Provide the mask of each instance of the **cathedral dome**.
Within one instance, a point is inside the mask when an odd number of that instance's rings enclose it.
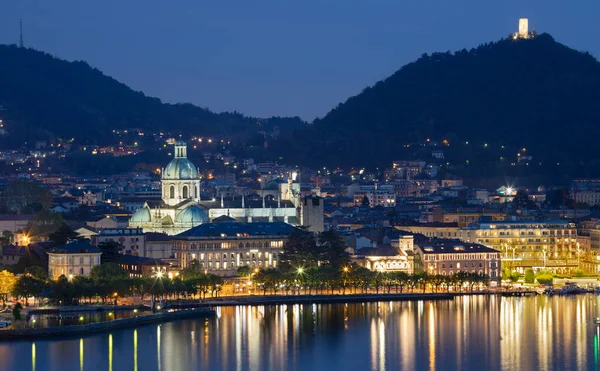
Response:
[[[195,223],[199,224],[208,222],[208,216],[204,210],[197,206],[190,206],[179,213],[176,218],[176,222],[179,223],[193,224]]]
[[[196,168],[191,161],[186,158],[175,158],[169,162],[162,175],[162,180],[195,180],[199,179],[198,173]]]
[[[144,207],[139,209],[134,213],[130,219],[130,222],[145,223],[150,222],[151,220],[150,210],[148,208]]]

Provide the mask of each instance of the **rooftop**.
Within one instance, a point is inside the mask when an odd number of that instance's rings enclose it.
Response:
[[[95,253],[99,254],[103,251],[98,248],[93,246],[89,243],[80,241],[73,242],[58,246],[49,251],[48,253],[53,254],[74,254]]]
[[[499,253],[499,251],[480,244],[472,243],[466,243],[461,241],[449,239],[431,239],[428,241],[420,241],[417,247],[425,254],[435,254],[454,253],[452,254],[461,253]]]
[[[146,257],[142,257],[133,255],[127,255],[120,255],[118,262],[123,264],[142,265],[163,266],[167,266],[170,264],[165,263],[160,260]]]
[[[200,237],[213,237],[217,236],[224,237],[238,237],[261,236],[286,236],[295,228],[291,225],[283,222],[258,222],[250,223],[230,222],[228,223],[204,223],[176,236],[177,238]]]

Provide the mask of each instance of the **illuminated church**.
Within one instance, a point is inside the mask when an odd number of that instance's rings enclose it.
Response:
[[[242,222],[271,222],[280,221],[295,225],[299,225],[298,211],[299,193],[287,191],[283,196],[279,195],[276,200],[272,198],[247,199],[243,196],[238,198],[200,200],[200,189],[201,183],[198,170],[187,157],[187,146],[185,142],[180,141],[175,144],[174,151],[174,157],[164,169],[161,174],[162,199],[158,200],[146,201],[143,206],[134,213],[129,221],[129,228],[141,228],[146,232],[157,232],[172,235],[181,233],[201,224],[209,222],[235,221]]]

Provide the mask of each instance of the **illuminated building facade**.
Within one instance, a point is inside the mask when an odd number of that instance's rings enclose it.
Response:
[[[252,268],[274,268],[278,267],[284,243],[294,228],[291,224],[280,222],[263,222],[249,223],[226,222],[222,223],[206,223],[173,237],[175,256],[181,268],[186,268],[193,262],[198,264],[199,268],[211,273],[226,276],[235,275],[238,267],[245,266]]]
[[[452,275],[460,271],[471,272],[488,275],[491,281],[497,281],[501,276],[501,255],[500,251],[479,244],[469,243],[463,243],[458,241],[448,240],[432,240],[416,246],[415,252],[419,257],[422,264],[423,270],[429,274]]]
[[[422,234],[427,237],[434,238],[455,238],[464,242],[481,244],[499,250],[502,254],[503,265],[512,270],[523,272],[528,268],[536,270],[548,269],[558,273],[570,273],[579,267],[583,251],[577,242],[577,230],[572,222],[560,221],[494,221],[473,223],[466,227],[437,226],[433,227],[425,226],[399,227],[399,229]]]
[[[292,201],[279,198],[275,200],[264,197],[260,200],[248,200],[243,197],[236,199],[224,199],[200,200],[200,177],[197,169],[187,158],[187,147],[184,141],[175,142],[175,150],[174,159],[161,171],[162,199],[158,200],[148,201],[132,215],[129,221],[129,228],[141,228],[145,233],[150,232],[164,233],[170,235],[175,235],[186,231],[194,227],[221,217],[229,217],[239,221],[247,222],[264,221],[281,221],[297,225],[299,221],[297,208]]]
[[[58,279],[61,275],[70,279],[76,276],[86,276],[90,274],[93,267],[101,264],[100,257],[102,253],[100,249],[93,246],[88,243],[77,241],[58,246],[48,252],[48,269],[49,277],[54,280]]]

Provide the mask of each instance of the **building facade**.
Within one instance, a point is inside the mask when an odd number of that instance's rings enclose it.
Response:
[[[302,199],[301,204],[301,219],[300,221],[301,225],[308,227],[308,231],[315,233],[319,233],[324,231],[324,202],[323,198],[316,196],[307,196]]]
[[[76,276],[86,276],[90,274],[93,267],[100,265],[101,250],[88,243],[77,241],[58,246],[48,252],[48,269],[49,277],[55,280],[62,276],[64,276],[70,279]]]
[[[204,200],[200,200],[200,179],[197,168],[187,159],[186,143],[180,141],[175,144],[175,157],[161,172],[162,199],[158,200],[148,200],[132,215],[129,221],[129,228],[140,228],[145,232],[164,233],[170,235],[175,235],[222,216],[227,216],[243,222],[266,221],[281,221],[293,224],[298,224],[298,213],[295,205],[289,200],[283,200],[280,195],[276,199],[264,197],[259,200],[247,199],[243,196],[238,198]]]
[[[478,244],[468,243],[463,243],[456,240],[433,240],[417,245],[415,251],[419,257],[422,264],[423,270],[429,274],[452,275],[460,271],[471,272],[488,275],[491,281],[498,281],[501,277],[501,255],[500,251]]]
[[[146,256],[145,247],[145,237],[141,228],[113,228],[100,230],[98,234],[92,236],[92,241],[94,246],[98,246],[100,243],[112,241],[120,243],[123,247],[122,254],[127,254],[139,256]]]
[[[433,227],[423,226],[399,227],[399,229],[421,234],[430,238],[454,238],[469,243],[478,243],[500,251],[502,255],[502,259],[504,267],[524,273],[527,268],[537,270],[549,270],[563,274],[571,273],[580,267],[583,249],[577,244],[577,231],[575,225],[567,221],[509,221],[508,220],[472,223],[466,227],[437,226]]]
[[[223,223],[206,223],[173,237],[175,256],[181,268],[186,268],[193,262],[197,262],[200,268],[207,272],[225,276],[235,275],[238,268],[242,266],[248,266],[252,268],[275,268],[279,266],[284,243],[294,227],[289,224],[281,222],[262,222],[250,223],[227,222]]]

